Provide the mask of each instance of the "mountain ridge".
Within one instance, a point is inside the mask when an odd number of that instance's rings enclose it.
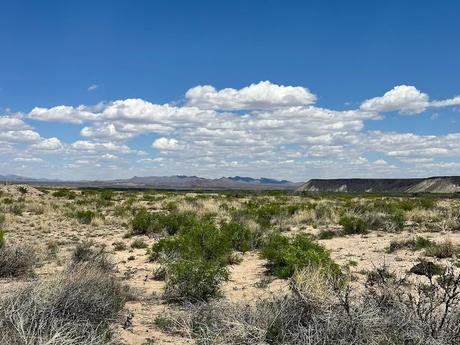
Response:
[[[456,193],[460,192],[460,176],[435,176],[424,178],[362,178],[328,179],[311,179],[298,188],[296,191],[301,192],[387,192],[410,193]]]
[[[238,190],[294,190],[302,184],[285,180],[279,180],[261,177],[261,178],[244,177],[240,176],[215,178],[206,178],[195,176],[178,175],[168,176],[136,176],[126,179],[102,180],[89,180],[71,181],[29,178],[16,175],[0,175],[0,181],[12,183],[27,183],[39,185],[65,186],[86,187],[142,188],[174,189],[175,190]]]

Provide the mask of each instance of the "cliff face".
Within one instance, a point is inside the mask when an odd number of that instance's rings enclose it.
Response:
[[[453,176],[451,177],[435,177],[425,178],[403,179],[314,179],[310,180],[297,189],[297,191],[318,192],[396,192],[419,193],[451,193],[460,192],[460,176]]]

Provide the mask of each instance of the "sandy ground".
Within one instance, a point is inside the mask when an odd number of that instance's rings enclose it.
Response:
[[[14,186],[2,186],[3,195],[7,194],[15,198],[24,198],[24,203],[36,205],[25,210],[22,215],[8,215],[5,225],[7,232],[8,240],[26,242],[40,249],[40,264],[36,271],[36,277],[31,279],[41,279],[56,273],[63,268],[77,241],[91,239],[98,243],[105,245],[116,265],[116,273],[125,284],[129,285],[136,299],[127,303],[123,316],[115,327],[116,332],[125,344],[139,345],[144,344],[190,344],[192,340],[168,335],[160,331],[154,324],[155,318],[176,307],[165,304],[161,297],[164,282],[153,280],[152,276],[157,264],[149,262],[146,249],[131,249],[130,245],[135,238],[123,238],[128,229],[128,224],[121,224],[106,218],[104,222],[95,222],[89,225],[80,224],[59,212],[55,211],[52,205],[56,202],[56,198],[30,188],[23,196]],[[363,272],[385,263],[393,270],[403,274],[415,264],[422,253],[403,250],[390,254],[384,252],[392,240],[410,239],[419,234],[439,242],[448,238],[455,244],[460,244],[460,233],[439,232],[435,233],[412,233],[408,232],[394,233],[372,232],[366,235],[356,235],[319,241],[328,249],[335,260],[342,265],[350,265],[350,270],[358,281],[364,279]],[[231,278],[223,287],[224,298],[244,303],[252,303],[258,299],[282,292],[287,291],[287,281],[267,277],[264,262],[254,251],[243,255],[242,263],[230,267]],[[10,279],[0,279],[0,293],[4,293],[24,282]],[[116,241],[127,244],[128,250],[115,251],[113,245]],[[312,227],[296,228],[295,232],[316,232]],[[49,247],[52,243],[57,245],[56,253],[51,255]],[[156,240],[146,237],[141,237],[150,246]],[[43,213],[33,211],[34,207],[40,206],[44,209]],[[446,264],[450,259],[437,260]]]

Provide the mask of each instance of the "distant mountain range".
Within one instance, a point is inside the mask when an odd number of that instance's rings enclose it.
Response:
[[[127,179],[123,179],[96,181],[71,181],[44,179],[29,178],[16,175],[0,175],[0,181],[15,183],[28,183],[38,185],[63,186],[86,187],[103,187],[126,188],[150,188],[180,190],[294,190],[299,187],[302,183],[296,183],[285,180],[280,180],[265,178],[254,179],[256,178],[238,176],[232,177],[223,177],[215,179],[211,179],[194,176],[185,176],[181,175],[171,176],[158,176],[134,177]]]
[[[252,190],[256,191],[265,190],[288,190],[302,192],[361,192],[426,193],[460,193],[460,176],[446,176],[423,178],[403,178],[399,179],[373,178],[327,179],[312,179],[305,183],[297,183],[285,180],[280,180],[265,178],[256,178],[236,176],[211,179],[194,176],[177,175],[173,176],[152,176],[140,177],[136,176],[128,179],[81,181],[71,181],[31,178],[15,175],[0,175],[0,182],[19,183],[24,183],[36,185],[50,186],[126,188],[147,188],[171,190]]]
[[[410,193],[456,193],[460,192],[460,176],[439,176],[441,177],[418,178],[396,179],[377,179],[368,178],[362,179],[358,178],[344,179],[314,179],[310,180],[297,189],[297,191],[316,192],[387,192]]]

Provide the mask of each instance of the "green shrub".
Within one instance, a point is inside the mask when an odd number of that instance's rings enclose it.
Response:
[[[212,221],[208,219],[204,219],[189,229],[174,236],[161,239],[152,246],[150,253],[150,258],[154,260],[161,257],[170,258],[192,259],[199,258],[206,261],[218,261],[224,264],[228,262],[229,255],[231,254],[231,239],[214,225]]]
[[[387,249],[387,253],[392,253],[398,250],[402,249],[406,249],[415,251],[418,250],[425,249],[434,245],[436,244],[429,239],[419,236],[414,239],[402,240],[396,240],[392,241]]]
[[[336,236],[337,236],[337,232],[332,230],[323,230],[319,232],[318,237],[320,239],[331,239]]]
[[[28,191],[26,187],[22,186],[20,186],[19,188],[18,186],[18,191],[23,195],[27,194],[27,190]]]
[[[193,226],[198,223],[197,219],[193,214],[189,213],[181,213],[173,212],[168,214],[160,214],[156,219],[156,231],[166,231],[166,234],[173,235]]]
[[[154,220],[154,216],[144,208],[138,211],[135,215],[131,222],[132,228],[132,234],[135,235],[143,235],[148,234],[153,231]]]
[[[75,212],[74,216],[80,224],[89,224],[92,222],[96,215],[94,211],[88,210],[81,210],[76,212]]]
[[[75,199],[76,197],[76,193],[72,190],[64,188],[62,188],[53,192],[52,194],[54,197],[71,199]]]
[[[172,301],[189,301],[206,300],[211,297],[218,296],[221,282],[228,279],[227,265],[234,262],[232,255],[232,238],[229,234],[231,230],[224,231],[216,226],[211,218],[205,218],[198,221],[189,228],[182,229],[173,236],[164,238],[155,243],[150,250],[150,259],[160,261],[163,265],[166,277],[165,297]]]
[[[220,292],[220,286],[222,282],[228,279],[228,273],[227,269],[217,262],[209,261],[198,259],[182,259],[171,264],[167,270],[166,277],[165,298],[170,301],[206,301],[213,297],[219,296]]]
[[[358,234],[363,234],[367,233],[368,227],[368,225],[362,218],[354,216],[342,216],[340,219],[339,223],[343,228],[343,233],[347,235]]]
[[[268,260],[268,266],[272,274],[281,278],[287,278],[293,275],[296,270],[309,266],[319,268],[325,272],[329,273],[336,276],[340,275],[340,268],[331,258],[329,253],[324,247],[313,241],[311,237],[305,234],[298,234],[291,238],[286,237],[276,232],[270,236],[261,251],[261,256]]]
[[[238,251],[245,252],[255,248],[255,242],[253,237],[253,233],[248,228],[241,224],[237,223],[222,223],[221,226],[221,230],[224,234],[225,237],[229,238],[231,245],[233,249]]]

